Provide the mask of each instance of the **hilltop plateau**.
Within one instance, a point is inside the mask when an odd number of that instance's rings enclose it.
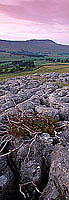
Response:
[[[50,54],[54,55],[52,54],[60,55],[64,54],[65,55],[69,55],[69,45],[64,45],[53,42],[55,41],[49,40],[35,40],[19,41],[12,41],[4,40],[0,40],[0,52],[9,53],[18,53],[25,54],[23,53],[27,54],[29,53],[33,55],[34,54],[39,54],[39,55],[43,54],[47,55]]]

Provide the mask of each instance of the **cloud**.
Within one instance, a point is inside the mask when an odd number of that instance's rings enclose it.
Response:
[[[5,2],[9,3],[9,1],[5,0],[4,0],[3,4],[1,3],[0,4],[0,11],[7,14],[7,15],[17,19],[26,20],[36,21],[37,22],[49,24],[54,23],[58,23],[59,21],[59,24],[69,24],[69,0],[59,0],[61,1],[57,0],[31,0],[15,1],[15,2],[10,0],[10,4],[6,4]],[[0,0],[0,2],[2,1]]]
[[[3,36],[3,38],[9,38],[13,39],[14,38],[22,40],[22,39],[41,38],[47,38],[52,39],[58,42],[69,43],[69,0],[14,0],[0,0],[0,38],[2,34]]]
[[[0,0],[0,4],[7,5],[19,5],[20,3],[19,2],[21,1],[18,0],[14,0],[16,1],[12,0],[2,0],[4,1]]]

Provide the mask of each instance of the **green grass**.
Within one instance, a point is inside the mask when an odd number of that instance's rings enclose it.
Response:
[[[69,72],[69,65],[61,65],[63,66],[59,65],[52,65],[54,66],[49,65],[51,66],[45,66],[41,67],[35,71],[37,72],[36,73],[40,74],[40,73],[44,74],[45,73],[49,73],[53,72],[64,73]]]
[[[22,60],[24,58],[21,56],[16,56],[12,57],[8,56],[2,56],[4,57],[0,56],[0,62],[4,62],[2,61],[6,62],[10,62],[13,61]]]
[[[34,73],[30,72],[32,71],[28,72],[24,72],[16,73],[12,73],[1,75],[0,76],[0,81],[4,81],[8,78],[12,78],[22,76],[26,76]]]
[[[37,69],[33,71],[29,71],[25,72],[27,71],[18,73],[12,73],[1,75],[0,76],[0,80],[4,81],[6,78],[9,78],[21,76],[31,75],[36,73],[39,74],[50,73],[54,72],[61,73],[67,73],[68,72],[69,74],[69,65],[64,65],[60,66],[62,65],[58,65],[54,64],[56,65],[51,66],[53,65],[45,66],[43,66],[38,69]]]

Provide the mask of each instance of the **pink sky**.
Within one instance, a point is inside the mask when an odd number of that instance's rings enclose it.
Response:
[[[69,0],[0,0],[0,38],[2,39],[19,40],[38,39],[51,39],[59,43],[68,44],[69,44]]]

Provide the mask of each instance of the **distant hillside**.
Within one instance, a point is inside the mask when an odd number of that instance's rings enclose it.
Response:
[[[28,54],[28,52],[32,53],[33,54],[44,54],[42,53],[49,54],[56,54],[61,55],[65,54],[69,55],[69,45],[64,45],[58,44],[54,42],[51,40],[36,40],[20,41],[10,41],[0,40],[0,52],[4,52],[5,50],[5,52],[16,53]]]

